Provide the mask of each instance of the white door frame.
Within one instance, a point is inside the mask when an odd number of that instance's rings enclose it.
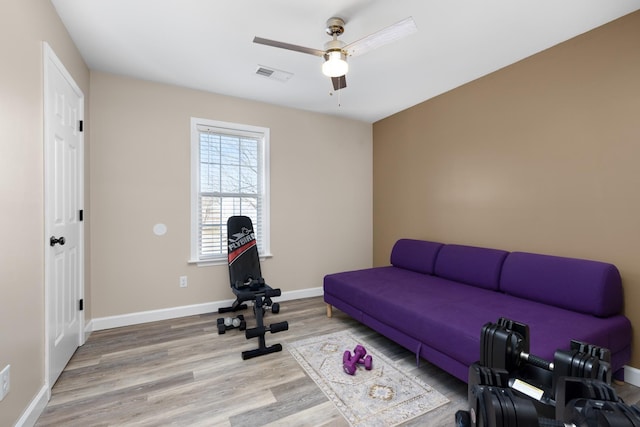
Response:
[[[51,135],[50,122],[52,118],[48,117],[52,101],[48,94],[49,84],[49,76],[52,71],[51,67],[55,67],[64,77],[80,100],[80,115],[79,119],[84,121],[84,94],[47,42],[43,42],[43,63],[44,69],[43,96],[44,100],[43,104],[44,110],[43,114],[44,176],[46,181],[48,168],[53,154],[49,148]],[[43,238],[44,256],[44,268],[45,308],[44,312],[45,332],[45,386],[47,390],[47,400],[50,400],[52,384],[49,378],[51,369],[50,338],[51,326],[48,318],[54,303],[50,288],[49,266],[52,258],[49,244],[50,232],[50,211],[49,206],[52,198],[48,191],[48,186],[45,180],[44,187],[44,234]],[[84,300],[84,277],[85,265],[84,222],[80,222],[78,247],[79,251],[78,269],[79,267],[78,294]],[[79,136],[78,175],[79,206],[84,209],[84,133],[80,132]],[[79,346],[83,345],[85,340],[84,330],[85,324],[84,311],[79,311]]]

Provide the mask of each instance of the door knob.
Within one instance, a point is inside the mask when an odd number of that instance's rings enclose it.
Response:
[[[54,246],[57,244],[64,245],[65,243],[65,239],[64,237],[56,238],[55,236],[51,236],[50,239],[50,246]]]

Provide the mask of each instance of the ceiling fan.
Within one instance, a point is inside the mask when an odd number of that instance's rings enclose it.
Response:
[[[364,54],[379,47],[400,39],[418,31],[412,16],[380,30],[354,42],[346,44],[337,38],[344,33],[345,21],[337,16],[327,19],[326,34],[332,36],[332,40],[326,43],[323,50],[315,49],[278,41],[271,40],[255,36],[252,42],[256,43],[323,57],[325,61],[322,67],[322,73],[331,78],[334,90],[339,90],[346,87],[346,76],[348,69],[347,56],[355,56]]]

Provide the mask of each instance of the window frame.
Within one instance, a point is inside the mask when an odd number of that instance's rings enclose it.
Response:
[[[200,127],[210,128],[214,133],[217,129],[220,133],[241,136],[258,136],[259,141],[258,146],[259,172],[262,176],[262,183],[260,195],[261,203],[261,210],[260,214],[261,224],[253,224],[256,228],[260,227],[259,255],[261,259],[271,257],[270,244],[270,190],[269,149],[270,129],[265,127],[228,122],[201,118],[191,117],[190,131],[191,135],[191,159],[190,163],[191,169],[191,212],[190,255],[189,263],[194,263],[199,266],[218,265],[227,264],[227,253],[225,252],[217,256],[204,258],[200,257],[199,237],[200,227],[200,179],[201,175],[200,160]]]

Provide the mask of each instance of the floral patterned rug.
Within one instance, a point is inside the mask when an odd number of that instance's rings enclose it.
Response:
[[[290,352],[309,375],[343,415],[350,425],[355,427],[384,426],[395,426],[426,413],[449,402],[447,398],[419,379],[407,375],[394,366],[393,362],[366,343],[347,332],[343,331],[293,342],[287,346]],[[343,368],[343,355],[346,350],[353,352],[357,344],[364,346],[368,355],[372,355],[372,369],[367,371],[362,364],[358,364],[357,371],[353,376],[346,373]]]

